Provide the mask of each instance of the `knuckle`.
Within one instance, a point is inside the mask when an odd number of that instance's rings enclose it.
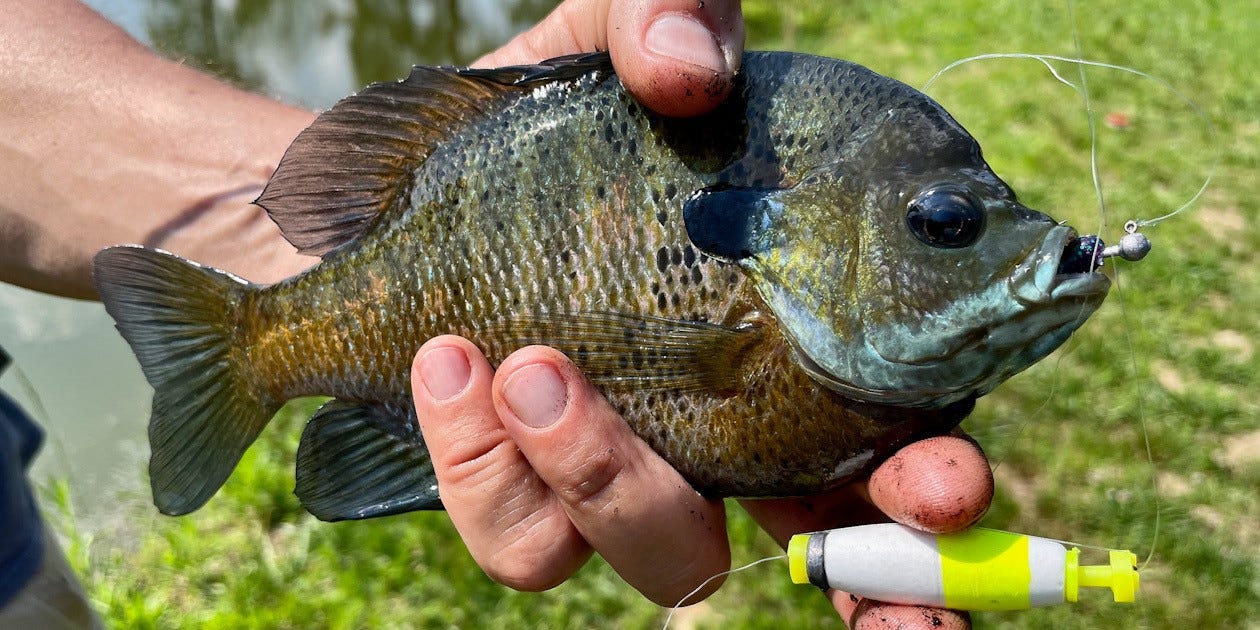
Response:
[[[443,482],[450,485],[490,487],[498,486],[495,482],[505,475],[515,471],[516,457],[519,453],[515,444],[505,439],[471,446],[461,451],[449,453],[439,461],[434,461],[435,467]]]
[[[447,469],[470,468],[474,470],[489,466],[515,451],[517,447],[499,422],[480,409],[460,409],[443,412],[419,414],[421,431],[434,465],[440,473]]]
[[[567,474],[555,482],[550,484],[551,488],[564,504],[582,511],[598,511],[613,502],[616,497],[617,481],[627,469],[627,463],[616,448],[608,447],[588,454],[574,464]]]

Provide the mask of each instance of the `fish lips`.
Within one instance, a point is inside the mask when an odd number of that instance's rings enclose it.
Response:
[[[1060,273],[1060,264],[1070,243],[1076,238],[1076,231],[1066,225],[1057,225],[1049,231],[1037,249],[1014,269],[1008,284],[1012,295],[1027,309],[1038,309],[1064,302],[1100,302],[1109,290],[1110,280],[1107,276],[1094,270],[1072,273]]]
[[[1005,380],[1043,358],[1063,343],[1101,303],[1110,287],[1110,279],[1098,272],[1058,273],[1066,249],[1076,234],[1070,227],[1059,225],[1050,229],[1046,235],[1012,271],[1006,287],[1007,299],[1015,311],[999,321],[977,322],[975,327],[960,331],[952,337],[957,341],[947,351],[926,356],[894,356],[866,339],[865,352],[885,366],[899,365],[903,375],[900,383],[889,388],[865,386],[839,376],[811,358],[792,336],[788,335],[800,365],[811,377],[831,390],[855,400],[885,405],[919,407],[941,407],[969,397],[985,394]]]
[[[1062,259],[1077,235],[1070,226],[1058,225],[1051,228],[1030,254],[1013,269],[1007,282],[1007,291],[1016,310],[1007,318],[978,324],[975,328],[964,331],[956,337],[961,341],[948,352],[907,362],[920,364],[948,362],[965,353],[989,354],[996,362],[989,375],[958,388],[980,394],[987,393],[1002,381],[1041,359],[1062,344],[1101,304],[1109,290],[1111,282],[1107,276],[1094,270],[1060,273]],[[885,360],[898,360],[884,355]]]

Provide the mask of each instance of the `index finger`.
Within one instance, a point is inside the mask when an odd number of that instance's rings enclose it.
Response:
[[[673,606],[704,580],[730,567],[722,501],[706,500],[629,428],[625,421],[560,351],[535,345],[516,352],[500,365],[494,380],[494,401],[503,425],[539,477],[547,484],[581,535],[630,584],[658,605]],[[700,598],[718,586],[712,583]]]

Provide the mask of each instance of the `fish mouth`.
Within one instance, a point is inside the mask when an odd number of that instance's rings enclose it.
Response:
[[[1097,271],[1095,249],[1102,249],[1097,237],[1080,237],[1071,227],[1059,225],[1050,228],[1039,242],[1034,240],[1010,272],[1005,288],[999,283],[981,299],[1004,305],[990,316],[976,316],[975,308],[954,317],[956,329],[937,333],[948,336],[936,351],[910,356],[867,335],[834,366],[823,358],[814,357],[790,331],[784,331],[800,368],[816,382],[844,397],[866,403],[904,407],[936,408],[983,394],[1059,347],[1099,306],[1111,286],[1107,276]]]
[[[876,360],[876,364],[900,372],[899,381],[885,388],[843,377],[811,357],[791,335],[787,335],[802,369],[819,383],[845,397],[863,402],[906,407],[939,407],[972,396],[983,395],[1014,374],[1046,356],[1065,341],[1101,303],[1110,287],[1110,278],[1097,271],[1095,250],[1102,247],[1095,237],[1081,237],[1070,227],[1060,225],[1052,227],[1012,271],[1005,298],[1012,310],[998,320],[978,321],[951,334],[952,342],[940,352],[914,357],[892,355],[870,338],[864,340],[863,354]]]
[[[1050,230],[1038,248],[1017,267],[1010,280],[1011,293],[1026,306],[1041,306],[1065,300],[1076,300],[1103,297],[1110,288],[1110,278],[1098,272],[1102,242],[1095,237],[1079,237],[1073,228],[1060,224]],[[1081,248],[1093,249],[1085,256],[1079,256]]]

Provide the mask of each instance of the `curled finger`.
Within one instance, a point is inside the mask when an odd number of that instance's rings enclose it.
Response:
[[[922,440],[905,446],[877,468],[870,478],[868,488],[871,501],[893,520],[927,532],[937,533],[961,530],[974,524],[983,516],[992,500],[994,489],[992,472],[983,453],[975,443],[962,437],[944,436]]]
[[[495,402],[509,434],[583,536],[627,582],[658,604],[672,606],[707,578],[729,569],[730,558],[725,529],[725,515],[722,502],[703,499],[684,479],[637,436],[614,409],[563,354],[551,348],[536,346],[516,352],[501,365],[495,379]],[[714,581],[700,597],[715,589],[721,582]]]
[[[412,370],[412,389],[420,426],[434,466],[442,502],[474,559],[492,579],[519,590],[543,590],[568,579],[590,556],[590,548],[512,440],[498,416],[491,395],[494,372],[480,351],[469,340],[445,335],[429,341],[418,351]]]

